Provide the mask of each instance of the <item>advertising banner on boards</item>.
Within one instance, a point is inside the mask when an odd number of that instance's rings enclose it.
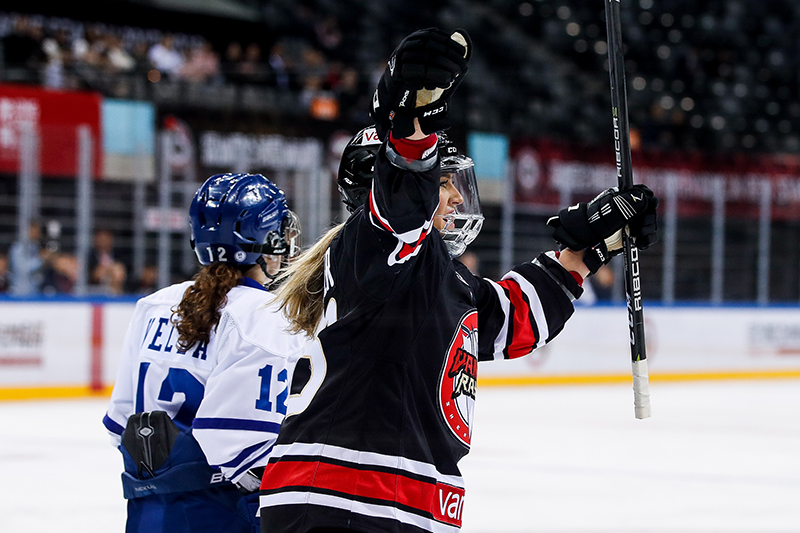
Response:
[[[100,176],[103,167],[101,139],[101,111],[102,97],[99,93],[51,90],[21,85],[0,85],[0,173],[16,174],[19,170],[20,150],[25,130],[31,130],[39,134],[40,172],[44,177],[74,177],[78,170],[78,126],[88,125],[94,140],[93,149],[94,176]]]

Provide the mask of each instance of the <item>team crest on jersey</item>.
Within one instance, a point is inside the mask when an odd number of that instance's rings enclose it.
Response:
[[[472,310],[462,317],[453,340],[449,348],[440,379],[439,388],[439,395],[440,407],[446,423],[457,439],[468,447],[471,441],[471,424],[474,406],[477,380],[478,329],[478,318],[477,311]]]

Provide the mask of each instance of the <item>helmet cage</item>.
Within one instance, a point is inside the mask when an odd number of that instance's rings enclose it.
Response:
[[[449,174],[454,187],[459,191],[463,199],[462,204],[456,205],[453,212],[442,216],[445,221],[445,227],[440,232],[451,257],[457,257],[463,254],[469,244],[473,242],[481,231],[484,220],[481,209],[476,177],[474,171],[474,163],[472,159],[463,155],[443,155],[440,162],[442,176]]]
[[[287,210],[282,222],[280,231],[274,230],[268,231],[264,238],[264,242],[260,244],[247,242],[239,244],[239,248],[247,252],[258,253],[265,255],[276,255],[284,256],[288,259],[293,259],[300,253],[299,238],[301,232],[299,220],[296,214],[292,210]]]

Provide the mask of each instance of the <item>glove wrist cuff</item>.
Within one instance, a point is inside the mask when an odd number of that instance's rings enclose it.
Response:
[[[389,141],[384,146],[386,157],[390,163],[396,167],[414,172],[425,172],[435,167],[437,163],[437,137],[432,135],[420,141],[408,141],[404,139],[396,140],[392,138],[390,132]],[[420,150],[420,147],[408,146],[413,143],[430,142],[431,137],[435,142],[426,150]],[[404,154],[413,156],[419,154],[417,158],[411,157],[406,157]]]
[[[589,275],[595,275],[599,269],[610,260],[610,257],[605,257],[601,250],[599,248],[591,248],[586,250],[583,257],[583,262],[590,271]]]
[[[431,134],[424,138],[419,140],[411,140],[408,138],[395,139],[393,132],[390,132],[389,141],[392,147],[397,154],[409,161],[427,159],[434,150],[438,139],[436,135]]]

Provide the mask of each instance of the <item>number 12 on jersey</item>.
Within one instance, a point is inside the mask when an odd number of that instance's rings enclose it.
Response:
[[[259,375],[261,378],[260,397],[255,404],[256,409],[271,412],[273,411],[285,415],[287,411],[286,402],[289,391],[289,387],[287,383],[288,374],[286,369],[282,369],[277,376],[277,381],[286,385],[283,389],[277,396],[275,403],[275,407],[273,409],[273,402],[270,400],[271,394],[272,379],[273,369],[272,365],[268,364],[259,370]]]

